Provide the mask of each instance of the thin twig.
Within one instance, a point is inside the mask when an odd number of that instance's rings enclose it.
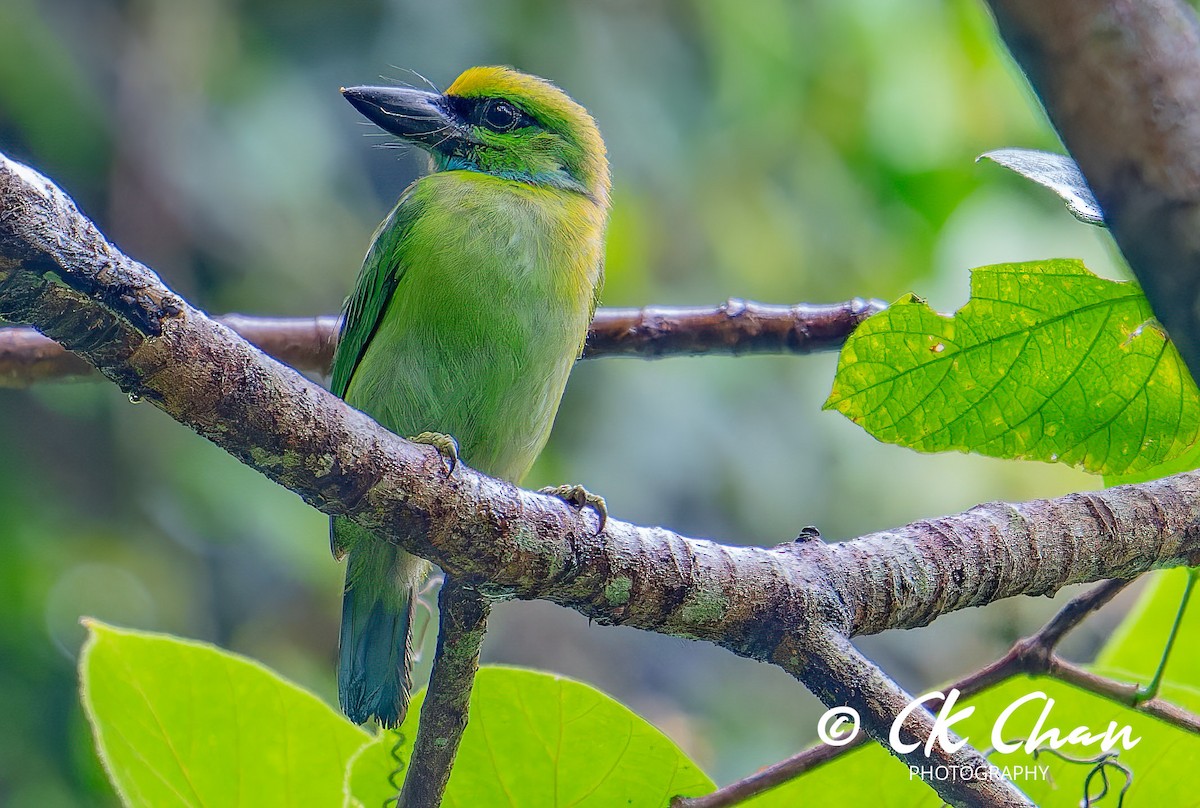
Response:
[[[1165,701],[1158,697],[1138,702],[1141,686],[1097,675],[1079,666],[1055,656],[1051,658],[1048,675],[1093,694],[1123,705],[1137,712],[1147,714],[1186,731],[1200,734],[1200,716]]]
[[[845,302],[825,305],[817,304],[773,305],[732,298],[717,307],[670,307],[618,308],[598,310],[589,332],[583,357],[628,356],[646,359],[678,355],[719,354],[803,354],[838,350],[861,321],[884,309],[883,301],[855,298]]]
[[[671,808],[726,808],[750,799],[822,766],[846,753],[865,745],[869,738],[865,733],[859,733],[855,738],[842,746],[819,744],[808,748],[784,760],[763,768],[755,773],[708,794],[696,797],[675,797],[671,803]]]
[[[1109,579],[1073,598],[1037,632],[1030,638],[1050,649],[1056,648],[1066,634],[1073,630],[1089,616],[1104,606],[1132,583],[1132,579]]]
[[[439,596],[440,625],[437,645],[428,689],[421,707],[419,725],[413,753],[399,799],[398,808],[436,808],[441,802],[461,739],[468,722],[469,703],[490,607],[488,599],[446,575]]]
[[[883,302],[856,298],[842,303],[777,305],[733,299],[714,307],[680,307],[610,308],[597,311],[589,332],[584,358],[619,356],[646,358],[706,354],[802,354],[837,350],[862,320],[884,308]],[[335,316],[277,318],[230,314],[215,318],[273,357],[302,371],[327,375],[332,359],[340,320]],[[86,362],[30,327],[0,328],[0,387],[20,388],[47,381],[94,377],[94,371]]]

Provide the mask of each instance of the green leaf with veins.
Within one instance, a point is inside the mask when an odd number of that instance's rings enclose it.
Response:
[[[1079,260],[1059,259],[985,267],[972,271],[970,301],[953,316],[940,315],[911,294],[859,325],[842,350],[832,392],[824,407],[841,412],[879,440],[927,452],[956,450],[1003,458],[1064,462],[1096,474],[1132,475],[1178,457],[1195,444],[1200,430],[1200,395],[1178,353],[1156,322],[1141,290],[1134,282],[1117,282],[1094,276]]]
[[[314,696],[255,662],[205,644],[168,636],[117,628],[88,619],[89,636],[79,663],[83,704],[106,770],[125,806],[229,806],[340,805],[343,793],[344,773],[353,755],[373,738]]]

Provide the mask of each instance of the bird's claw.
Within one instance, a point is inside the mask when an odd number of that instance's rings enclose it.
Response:
[[[591,506],[597,514],[599,522],[596,534],[602,533],[605,528],[608,516],[607,506],[603,497],[592,493],[582,486],[569,484],[539,489],[539,493],[546,494],[559,498],[578,509]]]
[[[452,474],[458,463],[459,457],[459,449],[457,441],[451,435],[435,432],[423,432],[409,439],[411,442],[431,446],[437,450],[447,468],[447,475]]]

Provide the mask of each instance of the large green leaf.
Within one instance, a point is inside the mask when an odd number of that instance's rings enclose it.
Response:
[[[546,673],[502,667],[485,667],[479,671],[471,701],[470,718],[443,803],[447,808],[485,806],[517,806],[521,808],[638,806],[665,808],[671,795],[697,795],[713,790],[715,786],[666,736],[622,705],[588,685]],[[395,733],[384,733],[377,742],[363,749],[352,768],[348,786],[348,805],[374,807],[396,794],[389,780],[401,761],[409,760],[423,694],[415,696],[397,746]]]
[[[1099,279],[1076,260],[1065,259],[982,267],[972,272],[970,301],[953,316],[942,316],[911,295],[860,325],[843,348],[831,396],[825,406],[841,412],[878,439],[927,452],[955,450],[1005,458],[1064,462],[1098,474],[1125,475],[1148,469],[1183,454],[1200,437],[1200,395],[1175,348],[1155,324],[1148,303],[1136,283]]]
[[[340,804],[348,761],[371,737],[314,696],[257,663],[204,644],[161,635],[119,629],[88,620],[89,635],[80,662],[83,701],[103,763],[126,806],[327,806]]]

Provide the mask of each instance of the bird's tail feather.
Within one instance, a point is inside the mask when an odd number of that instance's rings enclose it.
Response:
[[[342,710],[352,721],[362,724],[374,716],[385,729],[398,726],[405,716],[411,691],[412,631],[416,593],[409,587],[405,598],[385,597],[373,587],[355,583],[348,579],[343,601],[338,667],[339,699]]]

